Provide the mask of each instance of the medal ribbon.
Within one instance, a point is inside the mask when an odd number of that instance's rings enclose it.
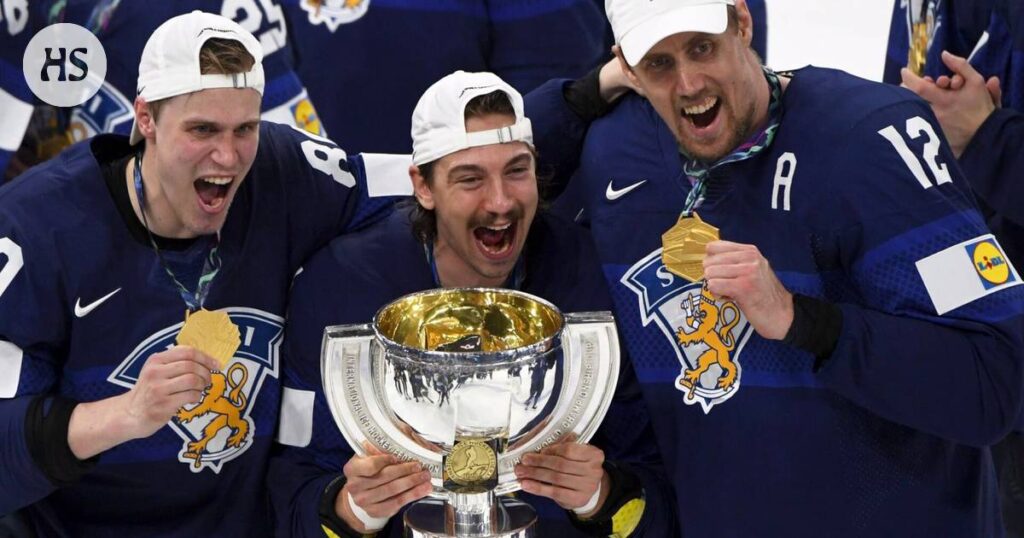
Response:
[[[684,160],[683,172],[690,180],[692,187],[688,194],[684,207],[680,217],[689,217],[695,209],[699,207],[704,200],[706,189],[706,181],[712,170],[723,165],[748,159],[755,156],[771,145],[782,118],[782,109],[781,102],[782,88],[777,74],[766,67],[762,67],[770,88],[770,97],[768,109],[768,120],[764,128],[755,133],[731,153],[715,162],[708,164],[688,158]]]
[[[221,260],[218,253],[219,241],[219,233],[212,238],[210,248],[205,257],[204,265],[195,292],[190,292],[176,277],[170,268],[162,254],[148,225],[146,214],[145,192],[142,179],[141,165],[143,152],[141,150],[136,154],[134,166],[134,184],[144,225],[152,247],[156,253],[163,268],[176,286],[182,298],[192,313],[202,308],[209,291],[210,286],[221,267]]]

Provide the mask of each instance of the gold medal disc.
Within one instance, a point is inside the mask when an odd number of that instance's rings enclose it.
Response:
[[[481,440],[470,439],[458,441],[445,461],[444,470],[448,479],[460,485],[474,485],[488,480],[494,475],[496,468],[496,454],[488,444]]]
[[[223,369],[233,357],[240,344],[240,334],[238,326],[233,323],[226,312],[218,311],[210,311],[201,309],[192,313],[186,313],[186,320],[177,338],[177,345],[187,345],[205,353],[218,361]]]
[[[697,282],[703,278],[703,262],[707,244],[720,238],[718,229],[702,221],[698,215],[695,213],[688,217],[681,217],[676,224],[662,235],[662,261],[669,271],[692,282]]]

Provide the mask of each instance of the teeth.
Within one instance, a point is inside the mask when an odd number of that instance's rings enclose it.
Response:
[[[684,114],[691,115],[701,114],[711,109],[719,100],[715,97],[707,97],[703,103],[683,108]]]
[[[500,227],[489,227],[491,226],[485,227],[488,229],[494,231],[502,231],[507,229],[511,226],[511,222]]]
[[[206,182],[217,185],[226,185],[232,182],[232,177],[205,177],[200,179]]]

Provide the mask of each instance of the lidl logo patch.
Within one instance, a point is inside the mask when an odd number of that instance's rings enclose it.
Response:
[[[1005,255],[994,241],[986,239],[966,245],[966,250],[972,261],[975,270],[979,276],[986,290],[1015,280]]]

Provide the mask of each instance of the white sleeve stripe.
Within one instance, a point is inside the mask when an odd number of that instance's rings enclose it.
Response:
[[[312,435],[314,399],[315,395],[314,391],[307,391],[283,387],[278,431],[276,440],[281,444],[298,447],[305,447],[310,443]]]
[[[412,181],[409,175],[409,168],[412,163],[411,155],[384,154],[380,153],[363,153],[362,157],[365,165],[367,188],[369,197],[398,196],[409,196],[413,194]]]
[[[0,340],[0,398],[13,398],[17,393],[23,360],[23,353],[22,349],[12,343],[6,341]]]
[[[32,115],[33,109],[32,104],[22,101],[0,88],[0,117],[4,118],[3,125],[0,129],[0,150],[15,151],[19,148]]]
[[[922,259],[915,264],[930,297],[938,314],[942,315],[978,299],[1006,288],[1021,284],[1020,276],[1010,263],[993,235],[989,234],[965,241]],[[975,268],[967,247],[982,242],[988,242],[995,246],[1007,267],[1007,277],[1003,282],[986,284]]]

